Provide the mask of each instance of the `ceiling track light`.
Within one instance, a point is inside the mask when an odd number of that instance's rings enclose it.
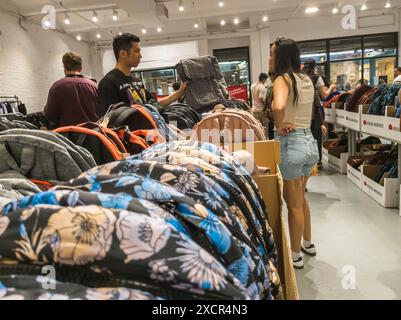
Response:
[[[185,10],[184,5],[184,4],[183,0],[179,0],[178,3],[179,11],[183,12]]]
[[[220,6],[218,7],[223,7],[224,5],[224,1],[222,1],[220,0],[218,5]]]
[[[113,11],[113,14],[112,19],[115,21],[119,20],[118,19],[118,12],[115,8]]]
[[[98,13],[97,15],[96,11],[93,12],[92,21],[96,23],[97,21],[98,23]]]
[[[334,7],[332,11],[333,14],[337,14],[339,11],[338,7]]]
[[[141,30],[142,34],[146,34],[147,32],[148,31],[144,28]]]
[[[221,20],[220,23],[221,26],[225,26],[226,25],[226,21],[225,20]]]
[[[363,11],[367,10],[367,6],[366,3],[364,3],[361,8],[361,11]]]
[[[238,25],[240,21],[239,20],[238,18],[235,18],[233,22],[234,22],[235,25]]]
[[[264,15],[266,16],[263,16],[262,20],[264,21],[262,22],[267,22],[268,20],[268,16]]]
[[[387,1],[386,5],[385,6],[386,9],[388,9],[392,7],[391,2],[392,1]]]
[[[199,28],[199,24],[197,23],[195,23],[194,26],[195,29],[198,29]]]
[[[305,13],[307,14],[311,14],[316,13],[320,10],[319,9],[318,7],[309,7],[307,9],[306,7]]]
[[[66,25],[70,25],[71,22],[70,21],[69,15],[67,13],[65,16],[64,22]]]
[[[79,41],[83,40],[82,39],[81,35],[77,35],[76,39]]]
[[[157,32],[160,32],[158,33],[162,32],[162,28],[160,27],[158,27],[157,30]]]
[[[97,39],[101,39],[101,35],[99,33],[96,35]]]

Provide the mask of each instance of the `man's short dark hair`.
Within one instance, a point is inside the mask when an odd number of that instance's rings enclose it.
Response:
[[[119,36],[114,37],[113,44],[113,49],[117,62],[118,60],[120,51],[123,50],[127,52],[129,52],[132,46],[132,43],[139,43],[141,39],[137,36],[133,34],[128,33],[124,33],[121,35],[117,35]]]
[[[401,73],[401,67],[397,67],[396,70]]]
[[[267,80],[268,79],[268,75],[265,73],[261,73],[259,76],[259,81],[262,82]]]
[[[67,71],[81,71],[82,69],[82,60],[81,55],[75,52],[67,52],[63,57],[62,62],[63,60],[64,69]]]

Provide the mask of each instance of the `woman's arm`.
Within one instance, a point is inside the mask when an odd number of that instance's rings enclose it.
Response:
[[[318,87],[319,93],[319,94],[322,100],[325,100],[336,88],[336,86],[335,85],[331,85],[328,89],[325,85]]]
[[[285,114],[285,110],[287,102],[290,92],[290,85],[286,79],[282,75],[274,81],[273,90],[273,116],[276,127],[280,130],[281,126],[282,127]]]

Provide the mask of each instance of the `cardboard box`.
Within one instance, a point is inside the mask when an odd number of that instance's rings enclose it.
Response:
[[[364,105],[360,107],[361,109],[361,132],[371,135],[386,138],[386,134],[387,120],[385,116],[381,116],[373,115],[368,114],[369,105]]]
[[[282,190],[283,186],[282,177],[278,167],[280,163],[280,143],[275,141],[264,141],[260,142],[235,144],[228,146],[230,153],[241,150],[245,150],[254,155],[255,164],[260,167],[268,167],[272,170],[270,175],[258,175],[255,171],[254,179],[257,184],[268,209],[268,220],[273,232],[274,237],[278,252],[278,270],[283,287],[284,295],[287,300],[298,300],[299,296],[295,274],[292,264],[291,252],[290,245],[286,230],[286,225],[282,213]]]
[[[400,131],[401,126],[400,122],[400,118],[395,118],[395,106],[387,106],[386,109],[386,117],[387,123],[385,128],[386,130],[386,137],[390,140],[398,142],[396,143],[401,143],[401,129]]]
[[[347,178],[352,182],[360,189],[362,189],[362,168],[363,164],[360,168],[360,170],[355,169],[351,164],[352,160],[356,159],[361,160],[367,160],[371,158],[373,156],[369,155],[355,155],[357,156],[352,156],[348,157],[347,168]]]
[[[324,108],[325,117],[325,121],[328,123],[336,123],[336,114],[335,109],[331,108]]]
[[[344,146],[330,147],[331,140],[330,140],[323,143],[323,151],[322,160],[325,165],[333,170],[338,172],[342,174],[347,174],[347,166],[348,154],[347,152],[348,146]]]
[[[384,178],[384,185],[379,184],[374,181],[375,176],[377,175],[382,166],[372,165],[365,165],[362,169],[362,190],[373,199],[386,208],[391,208],[398,207],[399,203],[399,192],[400,184],[398,178]]]

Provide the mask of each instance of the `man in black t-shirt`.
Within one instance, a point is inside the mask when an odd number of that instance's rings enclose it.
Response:
[[[101,117],[105,114],[111,105],[116,103],[123,102],[130,105],[151,103],[156,101],[150,93],[146,90],[141,82],[134,80],[131,76],[131,69],[138,67],[142,57],[141,55],[140,40],[138,37],[132,34],[125,33],[114,38],[113,45],[113,49],[117,62],[116,68],[109,72],[99,83],[99,101]],[[184,94],[187,84],[185,81],[178,90],[166,98],[158,102],[161,107],[166,107],[178,99]]]

